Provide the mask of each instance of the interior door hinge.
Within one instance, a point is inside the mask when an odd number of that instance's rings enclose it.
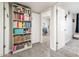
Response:
[[[58,42],[55,43],[58,45]]]
[[[56,51],[58,48],[58,42],[56,42]]]
[[[4,9],[5,10],[6,10],[5,6]]]
[[[56,12],[58,12],[58,9],[56,9]]]
[[[4,28],[5,29],[6,29],[5,25]]]
[[[3,45],[3,49],[4,48],[7,46]]]

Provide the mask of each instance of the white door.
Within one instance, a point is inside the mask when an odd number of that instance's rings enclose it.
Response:
[[[57,10],[58,8],[57,13],[57,45],[58,43],[57,49],[58,49],[62,48],[65,44],[65,30],[64,32],[65,28],[65,11],[62,9],[58,7]]]
[[[0,56],[3,56],[3,14],[4,16],[3,11],[3,4],[4,3],[0,2]]]
[[[33,12],[32,13],[32,44],[40,42],[41,36],[40,38],[41,34],[40,31],[41,33],[41,28],[40,24],[41,26],[40,18],[40,14]]]
[[[9,40],[10,36],[9,38],[10,34],[9,26],[10,28],[9,16],[9,4],[7,3],[5,3],[5,28],[6,26],[5,31],[5,54],[8,54],[10,50],[8,49],[10,49],[9,46],[10,46],[9,43],[10,41]]]

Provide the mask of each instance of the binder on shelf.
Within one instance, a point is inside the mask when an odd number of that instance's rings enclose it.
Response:
[[[26,28],[31,28],[31,23],[30,22],[26,22],[25,24]]]
[[[25,24],[26,29],[28,24],[26,21]]]
[[[19,24],[19,28],[22,28],[23,27],[23,23],[21,22],[17,23]]]
[[[14,29],[14,33],[12,34],[24,34],[24,30],[22,29]]]
[[[22,26],[23,24],[23,28],[25,28],[25,22],[23,22]]]
[[[29,28],[31,28],[31,23],[29,21]]]
[[[24,20],[24,16],[25,15],[21,14],[20,13],[19,18],[22,22]]]

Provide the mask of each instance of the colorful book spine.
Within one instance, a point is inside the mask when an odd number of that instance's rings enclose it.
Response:
[[[23,24],[23,28],[25,28],[25,22],[23,22],[22,26]]]
[[[30,22],[26,22],[25,26],[26,24],[26,28],[31,28],[31,23]]]
[[[19,22],[19,28],[22,28],[23,24],[22,22]]]
[[[17,28],[17,22],[13,22],[13,28]]]
[[[19,22],[17,22],[17,28],[19,28]]]
[[[16,51],[17,46],[15,44],[12,48],[12,51]]]
[[[24,34],[24,30],[22,29],[14,29],[14,34]]]
[[[23,21],[24,19],[24,15],[22,14],[19,15],[19,20]]]

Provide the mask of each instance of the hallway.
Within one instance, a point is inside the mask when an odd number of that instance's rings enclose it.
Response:
[[[55,2],[50,3],[50,2],[45,3],[43,2],[38,3],[34,2],[35,3],[27,2],[19,3],[21,2],[13,3],[5,2],[7,3],[2,2],[4,3],[0,3],[1,7],[2,6],[0,10],[1,15],[2,15],[0,19],[2,19],[0,23],[1,24],[0,27],[1,28],[0,31],[1,35],[0,33],[0,56],[7,57],[79,57],[79,40],[73,39],[71,38],[75,35],[76,23],[77,23],[76,20],[77,19],[76,17],[79,12],[77,11],[76,11],[79,4],[79,3],[67,3],[63,2],[65,3],[60,2],[56,3],[58,2],[53,3]],[[15,54],[10,54],[10,52],[12,52]],[[34,8],[36,9],[33,9]],[[73,9],[75,10],[72,10]]]

